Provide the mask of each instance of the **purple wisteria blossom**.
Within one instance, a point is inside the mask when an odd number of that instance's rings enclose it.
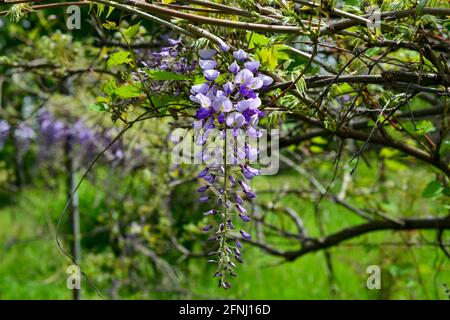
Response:
[[[144,83],[150,91],[156,94],[165,94],[169,92],[178,95],[184,92],[184,86],[180,85],[180,81],[166,81],[160,80],[156,81],[149,76],[147,72],[156,70],[185,75],[195,70],[199,63],[209,69],[213,69],[215,61],[211,60],[212,56],[206,51],[200,55],[200,61],[190,61],[186,55],[187,49],[183,46],[181,41],[174,39],[168,38],[163,41],[167,45],[149,52],[140,48],[135,50],[136,55],[139,62],[139,67],[136,72],[132,72],[133,80]]]
[[[19,152],[25,154],[28,150],[30,146],[31,143],[35,137],[35,131],[29,126],[26,123],[22,122],[15,127],[14,132],[14,136],[16,141],[17,147]]]
[[[197,175],[203,185],[196,190],[200,193],[199,201],[205,203],[214,201],[218,204],[217,208],[205,212],[204,216],[213,217],[220,220],[215,224],[209,224],[203,228],[203,232],[213,232],[212,239],[218,240],[218,248],[212,254],[217,255],[217,261],[218,266],[214,276],[219,278],[219,286],[228,289],[232,286],[228,281],[228,276],[237,276],[234,272],[236,265],[232,260],[242,263],[241,251],[242,245],[238,238],[247,240],[251,239],[250,233],[240,228],[236,229],[235,220],[245,224],[251,221],[251,215],[245,207],[244,198],[250,201],[256,197],[250,186],[248,181],[259,174],[259,170],[249,165],[258,159],[258,151],[256,147],[251,145],[248,138],[259,138],[261,134],[257,126],[260,118],[264,117],[264,113],[261,109],[262,101],[259,96],[259,90],[270,85],[274,81],[268,76],[259,72],[260,62],[249,60],[249,56],[243,49],[233,52],[233,62],[226,65],[222,64],[216,51],[212,49],[201,49],[199,53],[199,64],[206,82],[193,85],[190,91],[190,98],[198,107],[194,124],[195,141],[202,150],[196,154],[197,158],[202,160],[207,166]],[[237,145],[240,140],[241,144]]]
[[[144,66],[160,70],[165,70],[174,72],[182,74],[193,70],[196,66],[196,62],[190,63],[187,58],[183,56],[184,49],[180,40],[170,39],[170,37],[167,41],[169,46],[160,48],[160,51],[156,51],[152,52],[150,61],[142,62]]]
[[[94,158],[114,139],[115,134],[109,130],[100,130],[93,128],[80,119],[73,124],[69,125],[54,117],[51,113],[46,110],[41,110],[39,114],[38,123],[39,125],[36,133],[38,157],[41,161],[46,162],[62,158],[66,143],[70,143],[71,155],[76,161],[78,167],[89,165]],[[111,165],[124,160],[125,154],[123,147],[119,141],[110,147],[105,155]]]
[[[0,120],[0,151],[2,150],[7,139],[10,133],[11,126],[9,124],[6,120]]]

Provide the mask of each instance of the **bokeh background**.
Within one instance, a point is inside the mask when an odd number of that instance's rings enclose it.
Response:
[[[290,261],[249,244],[244,244],[245,263],[240,266],[231,291],[218,288],[212,276],[215,269],[204,255],[212,246],[200,228],[207,222],[201,213],[210,208],[197,202],[197,174],[203,167],[194,165],[173,165],[170,154],[175,142],[171,138],[172,129],[189,126],[190,122],[171,109],[161,111],[161,116],[136,123],[121,136],[125,121],[140,115],[145,106],[142,96],[126,90],[105,110],[105,92],[116,89],[110,79],[129,77],[146,84],[158,103],[185,103],[189,77],[196,70],[195,51],[206,45],[205,40],[189,40],[156,24],[116,10],[107,14],[106,8],[85,6],[82,11],[82,30],[67,30],[65,9],[58,8],[39,10],[22,18],[24,9],[0,16],[0,299],[72,299],[72,292],[66,287],[67,269],[72,263],[56,241],[69,253],[74,240],[69,221],[70,212],[64,210],[74,183],[84,179],[76,195],[80,218],[81,252],[79,264],[83,273],[81,295],[83,299],[447,299],[446,285],[450,285],[450,266],[448,258],[440,246],[449,247],[450,235],[446,232],[438,244],[436,230],[382,231],[365,234],[327,249],[309,253]],[[365,222],[358,209],[375,218],[446,216],[449,211],[448,179],[439,170],[390,148],[368,144],[359,158],[353,158],[363,144],[353,141],[344,145],[332,137],[317,137],[283,147],[282,155],[292,162],[281,162],[277,175],[255,177],[252,186],[258,195],[258,202],[252,205],[252,212],[266,224],[252,223],[248,230],[258,239],[279,249],[294,250],[300,247],[289,211],[301,218],[311,237],[317,238]],[[178,79],[147,78],[140,69],[116,65],[107,58],[119,50],[129,50],[140,65],[180,75]],[[406,118],[404,122],[423,141],[434,138],[445,121],[445,111],[412,121]],[[262,125],[281,129],[282,134],[297,134],[305,129],[299,120],[275,111]],[[288,75],[308,63],[302,56],[279,54],[274,63]],[[448,97],[418,97],[407,105],[413,111],[448,104]],[[350,105],[354,96],[345,83],[333,89],[330,106]],[[381,290],[368,290],[366,269],[373,264],[381,268]],[[405,49],[393,53],[390,58],[418,64],[421,57]],[[450,141],[443,137],[441,153],[443,161],[448,161]],[[390,95],[377,87],[373,92],[374,100],[385,101]],[[324,65],[341,66],[343,62],[324,56]],[[322,70],[314,64],[307,72],[311,76]],[[243,33],[229,36],[236,39],[246,38]],[[447,20],[443,34],[448,35],[449,25]],[[175,46],[171,39],[182,40]],[[101,158],[90,166],[100,153]]]

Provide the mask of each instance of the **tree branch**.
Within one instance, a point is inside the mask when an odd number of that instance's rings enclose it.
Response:
[[[450,217],[444,217],[442,218],[403,218],[398,220],[402,223],[396,223],[392,221],[383,220],[370,222],[347,228],[318,240],[306,244],[302,249],[295,251],[289,251],[282,254],[287,260],[293,260],[308,253],[335,246],[344,241],[352,239],[368,233],[385,230],[401,230],[403,231],[421,229],[432,229],[437,230],[450,229]]]
[[[345,241],[351,240],[356,238],[373,232],[390,230],[394,231],[425,230],[434,230],[441,231],[450,229],[450,217],[438,217],[436,218],[397,218],[398,222],[389,220],[380,220],[372,221],[343,229],[342,230],[319,239],[315,238],[306,238],[303,242],[303,247],[298,250],[286,251],[275,248],[271,245],[253,240],[243,240],[261,249],[270,254],[284,258],[290,262],[306,254],[318,251],[336,246]]]

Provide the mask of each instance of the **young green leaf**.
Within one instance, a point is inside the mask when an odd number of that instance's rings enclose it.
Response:
[[[189,79],[189,78],[183,75],[174,73],[172,72],[161,70],[146,70],[147,75],[154,80],[185,80]]]
[[[422,194],[423,197],[428,198],[432,198],[437,196],[442,193],[443,189],[443,187],[440,181],[436,180],[429,182],[428,184],[425,188]]]
[[[97,112],[105,112],[106,110],[106,109],[103,103],[100,103],[99,102],[89,105],[89,109],[94,111]]]
[[[130,54],[130,52],[126,51],[120,51],[113,53],[109,58],[107,64],[108,68],[109,67],[115,66],[123,64],[127,64],[131,62],[131,59],[129,58]]]
[[[105,8],[105,5],[103,4],[98,3],[97,6],[97,16],[99,16],[99,18],[102,14]]]
[[[109,7],[108,14],[107,12],[106,18],[108,18],[115,8],[113,7]]]
[[[130,41],[136,36],[139,31],[140,26],[140,22],[136,24],[132,26],[131,26],[124,31],[124,36],[128,39],[126,40]]]
[[[141,91],[137,87],[129,85],[124,85],[126,86],[122,86],[115,89],[114,93],[123,98],[133,98],[138,97],[141,95]]]
[[[113,30],[117,29],[117,26],[115,22],[111,21],[107,21],[101,25],[103,26],[103,27],[109,30]]]

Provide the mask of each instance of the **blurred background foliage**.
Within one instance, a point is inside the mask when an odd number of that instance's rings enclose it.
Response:
[[[212,248],[199,228],[206,223],[201,213],[205,211],[195,197],[197,166],[173,165],[170,160],[172,128],[189,126],[192,110],[186,110],[188,87],[196,79],[194,51],[206,45],[206,40],[181,39],[181,45],[171,43],[178,35],[156,24],[116,10],[109,13],[97,6],[82,8],[83,22],[81,30],[67,30],[65,8],[38,10],[17,21],[11,21],[11,15],[0,18],[0,299],[69,299],[72,293],[66,287],[66,269],[71,263],[54,242],[58,233],[66,247],[71,239],[67,216],[61,216],[67,199],[67,158],[74,159],[77,179],[81,178],[97,155],[118,137],[115,143],[88,173],[79,190],[82,244],[82,298],[148,299],[446,299],[445,284],[450,285],[450,261],[436,244],[436,231],[385,231],[364,235],[331,248],[332,274],[322,251],[314,252],[290,261],[264,253],[259,248],[247,245],[245,249],[246,263],[240,267],[239,280],[231,291],[223,291],[210,280],[215,266],[208,265],[202,253]],[[277,176],[256,177],[253,188],[258,191],[260,204],[256,210],[265,212],[267,224],[278,227],[265,234],[265,239],[280,248],[290,248],[297,241],[279,235],[278,231],[295,232],[296,228],[288,217],[279,212],[285,207],[294,208],[308,228],[309,236],[319,237],[365,221],[331,198],[311,189],[311,179],[319,181],[333,194],[342,194],[352,206],[363,207],[371,214],[382,212],[391,217],[446,216],[450,210],[448,179],[436,169],[390,148],[371,145],[366,148],[355,172],[350,174],[355,165],[354,155],[361,146],[354,143],[342,146],[338,141],[318,136],[310,140],[288,146],[284,152],[301,164],[302,170],[283,164]],[[318,63],[306,66],[309,60],[284,48],[285,36],[265,36],[237,30],[230,38],[244,39],[264,69],[274,71],[290,80],[305,72],[312,77],[322,69]],[[438,129],[434,120],[403,121],[406,129],[400,133],[390,126],[386,128],[393,136],[403,139],[411,133],[422,141]],[[281,111],[275,111],[262,123],[269,127],[279,127],[286,133],[297,132],[300,124]],[[346,82],[332,87],[328,102],[331,108],[350,104],[355,92]],[[368,290],[366,267],[378,264],[382,270],[382,290]],[[402,49],[390,54],[390,58],[411,64],[418,63],[421,57],[413,51]],[[309,115],[310,111],[299,105],[296,96],[289,94],[280,99],[280,105]],[[125,134],[119,136],[124,125],[156,107],[158,116],[134,123]],[[417,96],[409,102],[410,110],[433,107],[433,101]],[[392,93],[373,85],[374,97],[383,104],[393,97]],[[392,10],[412,7],[409,1],[385,1],[384,6]],[[369,2],[344,1],[348,9],[363,13]],[[449,158],[450,140],[444,138],[439,151],[444,159]],[[322,57],[323,62],[339,69],[346,62]],[[382,49],[374,47],[365,53],[370,57],[376,57]],[[160,52],[171,47],[172,58],[161,58]],[[434,17],[427,17],[420,22],[425,25],[437,23]],[[400,33],[406,40],[413,36],[406,27]],[[302,94],[307,88],[300,80],[295,87]],[[358,48],[358,40],[338,39]],[[354,70],[366,67],[362,62],[355,61]],[[448,36],[449,24],[447,20],[442,26]],[[442,241],[449,247],[448,232]],[[319,205],[322,219],[316,219]],[[251,232],[261,232],[255,224]],[[153,96],[151,105],[145,95]],[[375,118],[367,127],[375,126]],[[330,117],[328,126],[335,126]]]

